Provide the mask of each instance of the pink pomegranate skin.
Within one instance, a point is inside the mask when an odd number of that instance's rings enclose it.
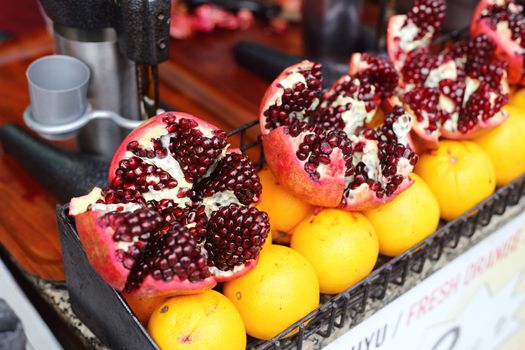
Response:
[[[502,35],[492,28],[488,23],[488,19],[482,17],[482,12],[496,2],[492,0],[481,0],[476,7],[471,19],[470,28],[471,36],[474,37],[481,34],[487,34],[496,44],[496,53],[497,58],[508,63],[508,82],[511,84],[525,85],[525,48],[521,47],[518,43],[510,38]],[[525,38],[525,34],[521,36]]]
[[[336,207],[350,211],[373,207],[393,199],[396,195],[411,184],[403,182],[417,160],[417,156],[413,151],[408,137],[413,120],[401,107],[397,106],[385,117],[381,124],[372,129],[366,126],[371,123],[381,100],[392,95],[397,86],[399,77],[392,63],[383,57],[369,54],[354,54],[350,61],[349,74],[342,75],[327,92],[322,92],[322,68],[319,63],[305,61],[286,68],[268,88],[261,103],[260,114],[260,125],[265,158],[271,170],[280,184],[300,199],[315,206]]]
[[[214,287],[217,283],[213,277],[209,277],[201,282],[197,285],[193,282],[189,282],[188,280],[182,281],[176,277],[170,282],[161,281],[161,283],[150,276],[148,276],[142,283],[139,289],[129,292],[129,294],[136,295],[143,298],[163,296],[167,297],[172,296],[195,294],[201,293]]]
[[[387,45],[387,52],[390,59],[394,64],[396,68],[400,71],[404,61],[403,54],[399,46],[399,39],[396,37],[397,33],[391,29],[401,25],[406,21],[407,15],[395,15],[390,17],[388,21],[386,37]]]
[[[259,110],[259,118],[260,122],[261,132],[263,136],[269,133],[271,131],[266,128],[265,123],[266,119],[263,114],[272,102],[275,96],[281,89],[280,85],[280,81],[287,77],[291,72],[302,69],[306,70],[311,69],[314,64],[315,63],[307,61],[303,61],[285,69],[272,83],[267,89],[261,101],[262,101]]]
[[[265,159],[281,185],[288,189],[303,201],[316,205],[330,207],[335,207],[339,205],[345,187],[344,174],[344,162],[339,151],[333,158],[328,168],[333,170],[325,174],[318,182],[311,178],[304,170],[303,164],[297,158],[293,150],[292,138],[284,132],[284,128],[280,127],[263,136],[263,145],[265,153]]]
[[[125,269],[121,262],[117,261],[115,254],[116,246],[116,242],[112,239],[113,233],[111,229],[101,227],[96,224],[104,214],[99,211],[88,211],[75,216],[75,221],[80,240],[85,249],[87,257],[92,266],[103,279],[112,287],[118,290],[123,290],[130,270]]]

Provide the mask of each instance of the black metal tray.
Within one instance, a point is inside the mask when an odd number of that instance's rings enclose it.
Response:
[[[354,324],[361,319],[372,303],[384,299],[388,288],[404,288],[409,274],[417,275],[421,281],[424,277],[422,272],[426,264],[438,261],[441,257],[445,248],[455,250],[462,239],[470,240],[483,227],[487,226],[496,215],[502,215],[508,207],[516,206],[525,193],[525,174],[508,185],[499,189],[488,198],[456,220],[442,224],[436,232],[401,255],[392,259],[380,257],[374,271],[363,280],[339,295],[322,295],[319,307],[271,340],[265,341],[249,338],[248,349],[301,349],[307,340],[315,335],[324,338],[330,337],[337,328]],[[119,293],[104,282],[91,267],[80,243],[73,220],[68,216],[68,205],[57,206],[57,216],[61,240],[66,278],[72,308],[79,318],[107,345],[112,349],[159,349]],[[228,133],[235,141],[240,143],[240,149],[244,152],[248,151],[257,167],[262,167],[264,163],[264,155],[259,140],[247,143],[248,135],[252,134],[258,123],[254,121]],[[293,330],[300,329],[295,335],[287,337]]]

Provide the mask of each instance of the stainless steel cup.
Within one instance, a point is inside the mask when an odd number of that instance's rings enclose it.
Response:
[[[81,117],[85,114],[88,107],[87,96],[87,92],[90,75],[90,71],[87,65],[75,58],[63,55],[51,55],[39,59],[30,64],[26,72],[29,88],[31,104],[30,108],[32,117],[34,121],[44,126],[48,126],[59,125],[72,122]]]

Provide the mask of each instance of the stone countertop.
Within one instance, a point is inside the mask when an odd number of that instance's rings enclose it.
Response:
[[[75,314],[72,309],[69,300],[69,294],[65,282],[56,282],[46,281],[28,274],[25,275],[34,286],[47,303],[51,306],[64,321],[71,326],[71,327],[87,348],[99,350],[109,350],[109,348],[102,344],[98,338],[83,323]]]

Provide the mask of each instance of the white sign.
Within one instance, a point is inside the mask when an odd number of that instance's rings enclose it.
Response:
[[[525,329],[523,325],[525,315],[525,212],[524,212],[441,269],[327,346],[325,350],[392,350],[405,349],[442,350],[525,349]]]

